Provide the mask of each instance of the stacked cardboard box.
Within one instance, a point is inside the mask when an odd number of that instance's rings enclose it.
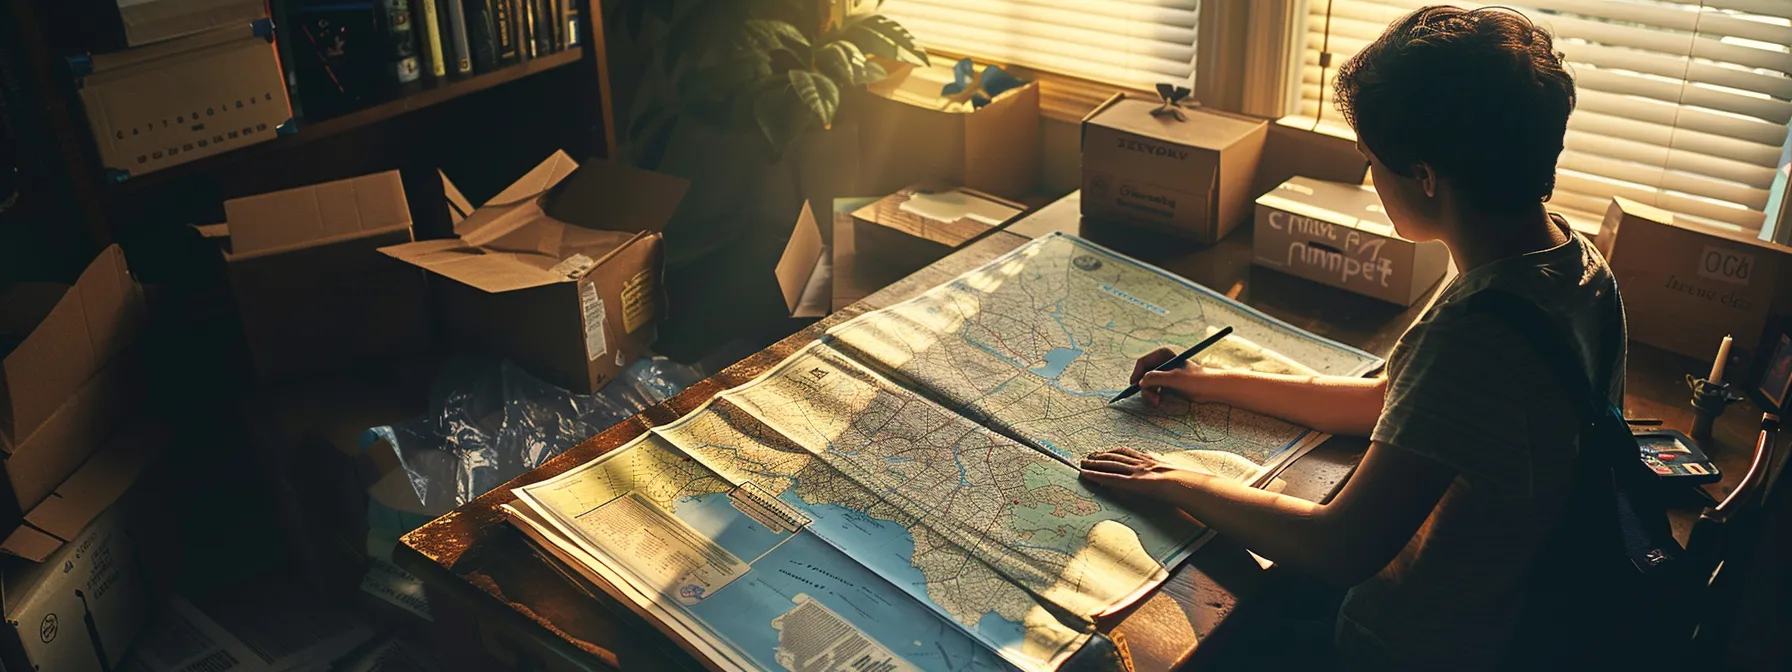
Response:
[[[831,199],[872,194],[888,194],[917,183],[937,181],[964,186],[1010,198],[1023,197],[1033,188],[1038,176],[1040,90],[1036,81],[1002,92],[985,105],[971,109],[951,108],[940,94],[943,86],[954,81],[953,65],[942,63],[926,68],[897,67],[889,77],[864,90],[847,92],[836,129],[857,134],[856,188],[825,195],[818,209],[825,210]]]
[[[99,11],[72,13],[63,24],[95,24],[94,41],[83,48],[90,51],[121,50],[69,58],[76,87],[104,168],[112,180],[128,178],[274,138],[293,116],[263,3],[258,0],[147,0],[139,2],[99,2]]]

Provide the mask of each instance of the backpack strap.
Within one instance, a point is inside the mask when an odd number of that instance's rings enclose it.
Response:
[[[1584,375],[1582,364],[1573,352],[1572,341],[1556,324],[1556,320],[1533,301],[1504,290],[1482,290],[1467,299],[1469,311],[1491,314],[1519,334],[1552,372],[1582,421],[1588,424],[1615,412],[1607,396],[1595,390],[1591,381]]]

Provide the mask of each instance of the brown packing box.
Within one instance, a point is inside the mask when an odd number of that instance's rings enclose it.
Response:
[[[853,193],[834,193],[835,198],[863,194],[887,194],[913,184],[938,180],[1008,197],[1020,197],[1032,190],[1038,176],[1040,96],[1036,81],[998,95],[989,104],[968,113],[941,110],[940,86],[953,81],[951,64],[943,63],[927,68],[898,68],[873,90],[848,91],[841,107],[841,124],[855,124],[859,134],[858,189]]]
[[[271,139],[292,116],[274,45],[247,25],[214,30],[145,47],[92,57],[92,72],[78,80],[78,90],[104,168],[138,175]]]
[[[974,189],[949,187],[938,185],[919,185],[906,188],[853,212],[855,247],[885,264],[896,265],[911,272],[939,260],[968,241],[1007,221],[1025,210],[1025,206]]]
[[[5,558],[3,585],[5,627],[0,630],[0,661],[9,669],[66,672],[101,672],[118,669],[134,638],[146,623],[152,599],[151,587],[139,558],[140,552],[125,506],[116,506],[94,519],[69,543],[31,563],[14,558]]]
[[[56,31],[63,46],[80,51],[108,51],[129,47],[138,47],[221,28],[246,26],[267,16],[265,0],[56,0],[44,8],[49,29]]]
[[[1703,360],[1712,358],[1725,334],[1733,336],[1735,348],[1754,354],[1764,331],[1774,318],[1792,313],[1792,248],[1764,242],[1738,232],[1728,232],[1685,221],[1666,211],[1622,198],[1613,198],[1601,231],[1615,236],[1609,262],[1624,297],[1630,337],[1636,341]]]
[[[653,342],[664,299],[661,278],[664,250],[660,229],[673,214],[688,185],[683,179],[598,160],[581,167],[563,152],[557,152],[456,225],[456,239],[422,241],[382,248],[380,252],[427,270],[444,280],[439,286],[444,321],[453,331],[517,362],[545,380],[576,392],[591,393],[607,383]]]
[[[1367,178],[1368,161],[1356,148],[1354,140],[1292,126],[1279,122],[1268,124],[1263,153],[1250,192],[1252,197],[1267,193],[1289,179],[1297,176],[1347,184],[1363,184]]]
[[[116,357],[85,383],[36,431],[4,456],[5,481],[0,487],[11,492],[10,501],[0,501],[0,521],[5,523],[0,529],[10,529],[13,512],[26,512],[44,502],[103,447],[120,420],[130,415],[144,389],[140,365],[134,353],[128,351]]]
[[[69,400],[71,396],[134,339],[145,317],[141,288],[132,280],[121,249],[115,245],[105,248],[71,286],[49,283],[24,283],[0,289],[0,342],[18,341],[0,364],[0,446],[10,453]]]
[[[1123,93],[1115,95],[1082,119],[1083,175],[1080,212],[1087,216],[1132,222],[1208,244],[1220,240],[1252,213],[1250,188],[1257,172],[1268,132],[1267,122],[1201,109],[1182,109],[1187,121],[1149,114],[1160,102],[1127,98]]]
[[[0,544],[0,552],[36,562],[42,562],[71,539],[128,491],[138,478],[167,448],[172,440],[172,433],[165,425],[146,416],[139,416],[123,423],[106,437],[104,445],[39,504],[25,512],[23,525],[11,531]]]
[[[398,171],[388,172],[232,200],[224,203],[227,224],[199,227],[203,235],[220,239],[244,332],[257,373],[265,381],[335,370],[427,345],[429,339],[426,285],[422,274],[377,252],[380,247],[412,241],[410,213]]]
[[[1373,187],[1294,177],[1256,199],[1253,262],[1260,265],[1404,306],[1413,305],[1444,276],[1450,263],[1448,250],[1441,241],[1414,242],[1398,236]]]

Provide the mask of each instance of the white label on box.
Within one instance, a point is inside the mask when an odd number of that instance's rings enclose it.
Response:
[[[607,352],[607,346],[604,330],[606,316],[603,301],[596,288],[594,281],[587,279],[579,283],[579,292],[588,361],[594,361]]]
[[[1731,248],[1712,246],[1708,245],[1703,247],[1697,274],[1701,277],[1739,285],[1747,285],[1755,265],[1754,255]]]
[[[586,255],[579,253],[571,256],[549,269],[549,273],[568,278],[576,278],[581,276],[595,265],[595,261]]]

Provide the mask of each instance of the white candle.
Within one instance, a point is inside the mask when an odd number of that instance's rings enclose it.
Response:
[[[1719,351],[1715,360],[1710,373],[1707,379],[1714,385],[1721,384],[1726,364],[1732,345],[1732,336],[1726,335],[1721,342]]]

